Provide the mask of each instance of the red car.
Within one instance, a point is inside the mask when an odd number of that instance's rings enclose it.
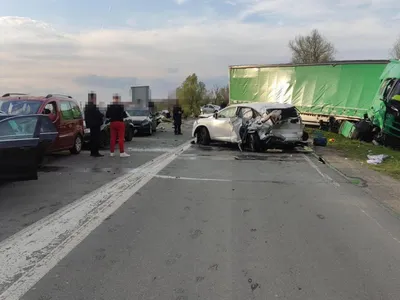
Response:
[[[50,147],[48,152],[53,152],[65,150],[69,150],[73,154],[79,154],[82,149],[84,132],[83,119],[83,115],[77,101],[70,96],[55,94],[49,94],[46,96],[35,96],[24,94],[17,94],[9,93],[4,95],[0,99],[0,111],[1,111],[8,115],[46,114],[57,128],[58,136]]]

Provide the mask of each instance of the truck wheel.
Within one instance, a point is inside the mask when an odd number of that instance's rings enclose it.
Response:
[[[304,131],[303,130],[302,141],[308,141],[309,137],[309,136],[308,132]]]
[[[261,150],[260,140],[258,135],[257,133],[253,133],[248,136],[248,144],[251,152],[260,152]]]
[[[206,127],[202,127],[198,129],[196,134],[197,144],[204,145],[209,145],[210,143],[210,136],[208,131]]]
[[[83,140],[80,134],[78,134],[75,139],[73,147],[70,150],[71,154],[75,154],[75,155],[80,153],[82,149]]]

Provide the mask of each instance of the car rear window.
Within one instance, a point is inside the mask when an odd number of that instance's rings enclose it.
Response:
[[[37,114],[42,103],[41,101],[32,100],[16,99],[18,100],[13,99],[15,100],[0,100],[0,111],[1,111],[9,115],[22,115]]]

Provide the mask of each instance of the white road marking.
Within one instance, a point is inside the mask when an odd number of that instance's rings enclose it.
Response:
[[[177,176],[159,175],[155,175],[154,177],[156,178],[171,179],[187,180],[192,181],[206,181],[223,182],[231,182],[234,180],[224,179],[219,179],[201,178],[183,177]]]
[[[0,243],[0,300],[16,300],[21,297],[31,288],[111,214],[114,212],[134,194],[180,154],[191,147],[190,140],[169,152],[161,155],[136,169],[135,173],[122,176],[52,214],[42,219]]]
[[[373,221],[384,231],[395,241],[400,244],[400,240],[396,237],[389,231],[380,224],[377,219],[376,219],[367,213],[366,211],[359,207],[362,213]]]
[[[128,151],[126,152],[165,152],[172,151],[176,148],[166,148],[168,147],[162,148],[144,148],[132,147],[128,147],[127,149]]]
[[[304,154],[303,155],[303,156],[307,162],[308,162],[311,167],[315,169],[320,176],[327,182],[335,186],[336,187],[340,187],[340,184],[338,183],[329,176],[326,174],[324,174],[312,160]]]

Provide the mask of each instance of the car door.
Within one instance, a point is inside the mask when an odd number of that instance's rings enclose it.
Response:
[[[59,133],[60,145],[62,149],[67,149],[73,146],[74,141],[75,127],[74,128],[75,122],[73,113],[73,109],[70,104],[70,101],[64,100],[62,100],[58,103],[60,103],[60,110],[61,118],[60,122]]]
[[[33,180],[37,179],[37,170],[38,166],[37,162],[38,148],[40,141],[39,135],[40,133],[40,116],[36,115],[25,115],[21,116],[16,116],[1,120],[0,123],[0,181],[13,180]]]
[[[233,128],[233,121],[236,117],[237,106],[231,106],[226,108],[215,114],[211,122],[210,130],[210,136],[212,140],[214,140],[230,142],[232,134]]]
[[[57,129],[54,124],[49,118],[44,116],[40,116],[40,126],[39,141],[38,160],[40,163],[43,159],[43,157],[48,149],[52,149],[51,148],[58,136],[58,132]]]

